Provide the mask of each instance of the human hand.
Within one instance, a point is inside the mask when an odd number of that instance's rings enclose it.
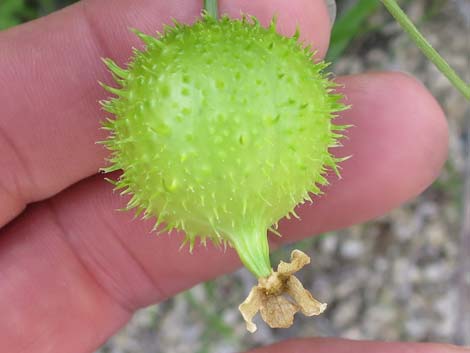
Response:
[[[59,352],[82,353],[92,351],[127,321],[137,308],[161,301],[190,286],[234,269],[239,263],[234,253],[223,254],[215,248],[197,248],[193,255],[178,251],[182,239],[181,235],[157,237],[148,234],[154,223],[132,221],[132,215],[115,211],[126,203],[96,171],[103,165],[106,151],[94,143],[106,137],[98,128],[102,114],[96,101],[107,96],[97,84],[97,80],[106,81],[109,76],[99,57],[114,57],[122,66],[130,56],[132,46],[141,45],[128,28],[132,26],[150,34],[158,30],[173,17],[182,22],[191,22],[200,14],[201,3],[187,0],[161,2],[150,0],[137,3],[128,0],[84,1],[52,15],[0,33],[0,105],[1,109],[0,130],[0,227],[0,313],[0,345],[6,352]],[[291,242],[312,234],[349,225],[375,217],[421,192],[436,176],[446,157],[447,127],[442,111],[423,86],[408,76],[396,73],[375,73],[337,78],[353,108],[343,114],[345,123],[355,125],[348,133],[341,154],[355,156],[342,164],[343,179],[334,182],[320,202],[298,209],[302,221],[281,222],[282,242]],[[298,22],[303,40],[314,45],[322,57],[327,49],[330,28],[326,8],[322,0],[265,1],[233,0],[221,2],[221,11],[237,17],[242,12],[255,15],[266,25],[277,12],[280,32],[292,35]],[[456,352],[460,350],[448,346],[395,343],[374,343],[308,339],[291,341],[262,349],[258,352],[391,352]]]

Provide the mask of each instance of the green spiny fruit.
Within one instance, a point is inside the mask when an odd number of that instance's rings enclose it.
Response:
[[[124,174],[114,183],[117,188],[133,195],[126,208],[135,208],[144,218],[157,217],[155,228],[161,223],[166,224],[166,230],[176,229],[183,230],[192,249],[196,237],[209,238],[217,244],[228,243],[235,248],[246,267],[258,277],[267,277],[271,272],[267,234],[268,230],[275,230],[279,219],[293,213],[296,205],[310,199],[309,193],[320,194],[319,186],[327,184],[324,174],[329,168],[336,171],[338,160],[329,153],[329,148],[337,146],[343,127],[332,124],[335,113],[346,108],[339,102],[342,96],[332,93],[334,85],[323,72],[327,64],[313,62],[314,52],[298,43],[298,33],[289,38],[277,34],[274,20],[268,28],[261,27],[256,19],[233,20],[226,17],[217,20],[204,15],[199,21],[190,26],[177,23],[156,37],[134,31],[146,45],[145,51],[135,50],[127,69],[120,68],[110,59],[104,60],[120,88],[103,87],[118,97],[102,102],[104,109],[116,117],[102,124],[111,133],[104,143],[112,152],[106,172],[122,169]]]

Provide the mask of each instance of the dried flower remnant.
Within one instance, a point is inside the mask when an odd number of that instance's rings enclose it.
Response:
[[[289,328],[293,323],[293,319],[296,312],[300,311],[307,316],[319,315],[325,310],[327,305],[318,301],[306,290],[298,279],[292,274],[298,271],[306,265],[310,263],[310,258],[304,253],[298,250],[294,250],[291,254],[291,263],[281,261],[278,266],[277,271],[273,271],[269,277],[259,278],[257,286],[253,287],[245,301],[238,307],[246,323],[246,327],[249,332],[253,333],[257,330],[257,326],[251,321],[259,310],[263,320],[272,328]]]

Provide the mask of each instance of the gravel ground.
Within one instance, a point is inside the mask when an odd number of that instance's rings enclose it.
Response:
[[[336,74],[349,74],[372,70],[400,70],[409,72],[418,77],[438,99],[448,116],[451,135],[450,142],[449,160],[439,179],[419,197],[378,220],[307,240],[294,246],[307,252],[312,258],[312,264],[300,273],[301,280],[318,298],[329,303],[328,310],[322,316],[310,319],[297,316],[293,327],[286,330],[272,330],[260,323],[258,332],[252,336],[247,333],[237,308],[254,283],[253,277],[245,270],[202,284],[163,303],[137,312],[131,322],[104,345],[97,353],[139,353],[170,352],[174,353],[235,352],[293,337],[314,336],[338,336],[347,338],[416,341],[433,341],[469,344],[462,332],[470,332],[470,326],[465,327],[462,321],[470,317],[468,297],[462,296],[465,287],[462,274],[470,273],[468,250],[461,246],[462,195],[465,166],[467,133],[466,121],[470,120],[468,105],[446,80],[420,53],[382,9],[369,22],[377,28],[364,36],[334,65]],[[470,1],[442,1],[437,13],[424,21],[430,0],[415,0],[410,2],[406,10],[422,29],[424,34],[461,74],[468,74],[470,50],[464,19],[459,13],[470,15]],[[287,247],[275,253],[273,263],[288,258],[292,247]]]

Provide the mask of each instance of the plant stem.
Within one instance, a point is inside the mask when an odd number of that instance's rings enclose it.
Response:
[[[423,36],[399,6],[395,0],[381,0],[384,5],[391,14],[397,21],[405,32],[406,32],[419,48],[449,80],[460,92],[467,100],[470,100],[470,85],[466,84],[432,46]]]
[[[261,228],[257,229],[254,229],[250,231],[241,232],[235,236],[230,237],[230,242],[237,252],[242,262],[248,270],[254,274],[256,278],[268,277],[272,271],[269,255],[269,247],[267,235],[267,231]]]
[[[204,9],[208,15],[209,15],[216,19],[218,18],[218,0],[204,0]]]

